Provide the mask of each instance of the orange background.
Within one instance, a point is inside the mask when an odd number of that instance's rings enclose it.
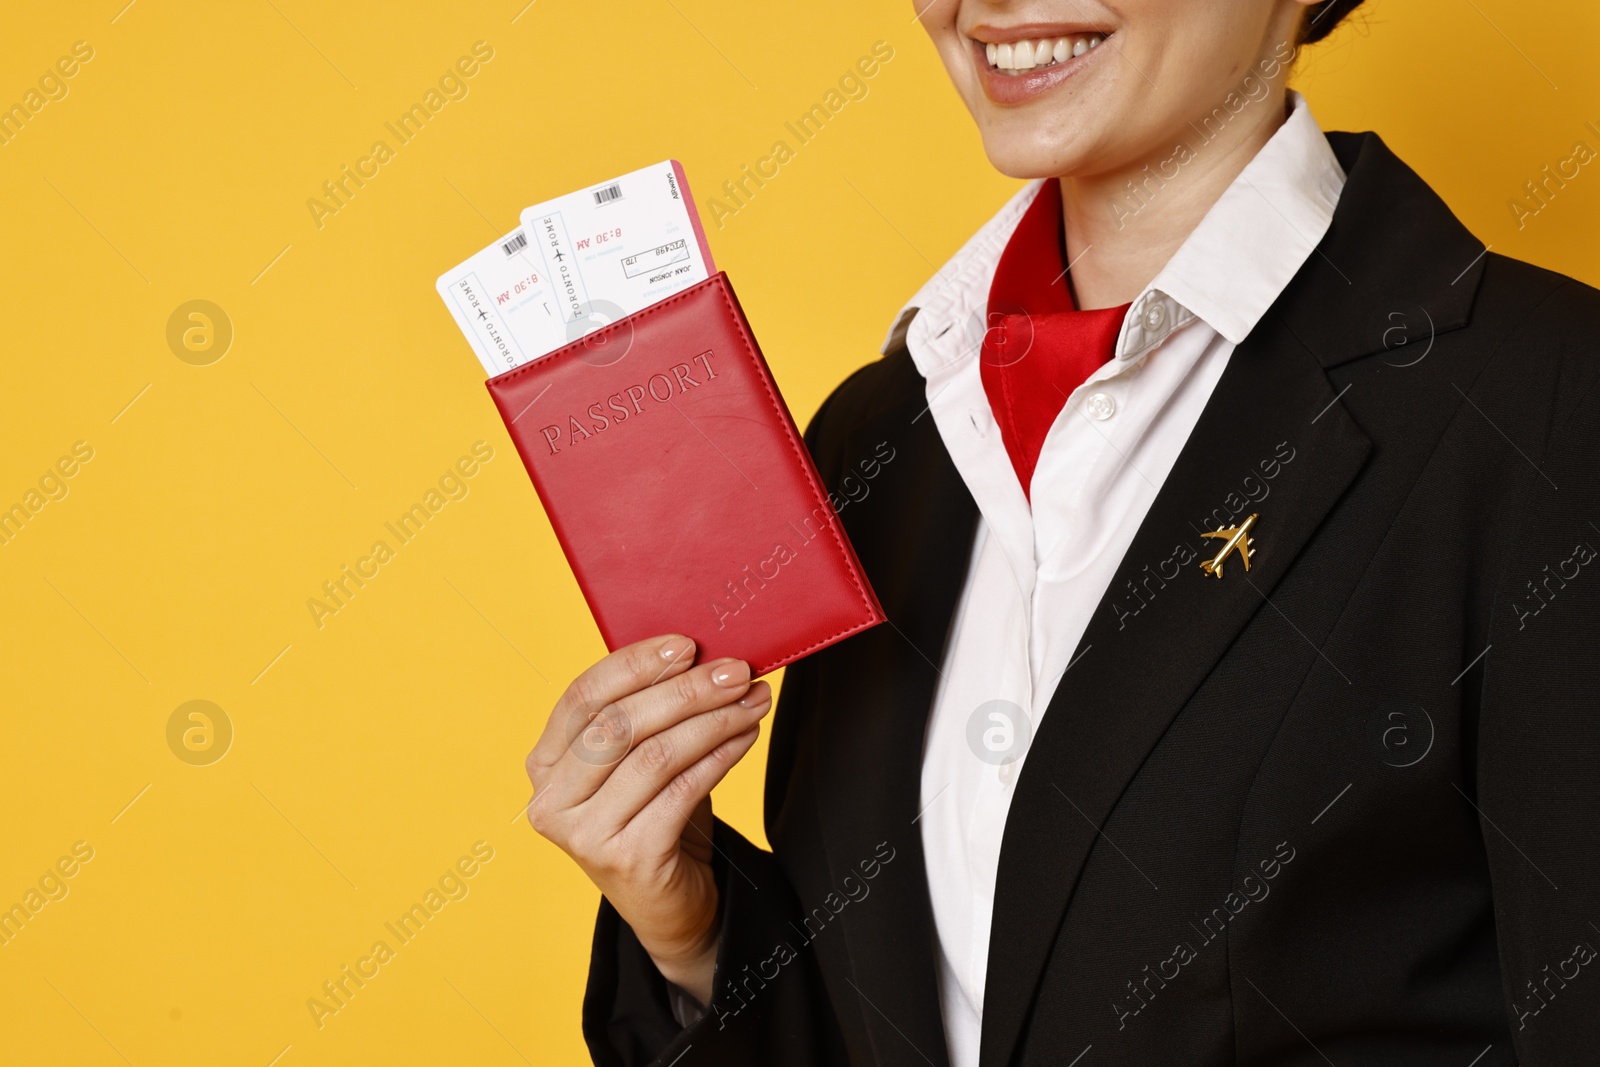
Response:
[[[720,266],[730,271],[795,415],[802,423],[846,372],[872,358],[894,311],[1017,186],[995,174],[908,5],[828,0],[755,8],[727,0],[418,4],[98,2],[9,6],[0,40],[0,105],[21,100],[78,40],[94,54],[0,151],[0,193],[7,207],[0,298],[8,356],[0,365],[0,508],[22,501],[79,441],[93,452],[0,550],[5,726],[0,752],[0,907],[26,900],[43,878],[54,894],[0,950],[7,1061],[100,1064],[572,1063],[583,1059],[578,1014],[596,895],[573,865],[518,819],[529,792],[521,764],[562,684],[604,650],[486,393],[479,368],[434,291],[434,278],[516,223],[521,207],[673,155],[685,163]],[[1305,56],[1296,77],[1325,128],[1377,129],[1495,250],[1600,283],[1600,168],[1589,164],[1520,228],[1507,203],[1600,123],[1599,15],[1592,4],[1475,0],[1445,6],[1379,1]],[[305,604],[480,440],[494,458],[321,629]],[[480,40],[494,56],[339,212],[316,223],[305,204]],[[706,199],[751,164],[881,39],[894,58],[738,212],[711,226]],[[306,1004],[466,858],[436,916],[320,1028]],[[231,347],[207,366],[179,360],[166,339],[175,308],[211,300],[232,323]],[[759,841],[763,743],[717,793],[718,811]],[[233,733],[220,760],[221,719],[188,750],[168,721],[189,700],[211,701]]]

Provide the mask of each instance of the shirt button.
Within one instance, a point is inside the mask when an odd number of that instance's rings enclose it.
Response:
[[[1164,323],[1166,317],[1164,308],[1161,304],[1157,303],[1151,305],[1145,312],[1143,317],[1145,328],[1152,332],[1158,331]]]
[[[1009,785],[1012,781],[1015,775],[1015,760],[1009,760],[999,766],[998,772],[998,776],[1001,783]]]
[[[1084,406],[1086,413],[1092,418],[1098,421],[1104,421],[1112,416],[1115,411],[1115,401],[1111,396],[1105,393],[1098,392],[1089,396],[1086,400]]]

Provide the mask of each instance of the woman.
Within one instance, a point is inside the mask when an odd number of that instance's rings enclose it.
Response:
[[[583,1023],[599,1064],[1250,1064],[1563,1065],[1594,1061],[1600,1042],[1600,720],[1591,697],[1600,579],[1585,575],[1600,543],[1592,289],[1488,252],[1373,134],[1324,134],[1285,80],[1297,46],[1322,38],[1354,3],[938,0],[920,14],[1000,171],[1032,181],[931,280],[895,321],[881,359],[845,381],[814,418],[806,439],[829,487],[873,457],[894,456],[842,519],[891,621],[790,667],[770,749],[765,807],[771,855],[712,819],[708,791],[751,746],[773,696],[738,660],[696,664],[692,642],[670,635],[610,654],[571,684],[529,760],[532,824],[571,855],[604,893]]]

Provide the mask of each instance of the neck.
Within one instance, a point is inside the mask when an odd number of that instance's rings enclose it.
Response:
[[[1157,275],[1217,200],[1287,118],[1287,93],[1280,82],[1270,95],[1248,103],[1219,130],[1190,123],[1165,144],[1171,146],[1100,174],[1060,179],[1066,242],[1076,306],[1083,310],[1116,307],[1133,301]]]

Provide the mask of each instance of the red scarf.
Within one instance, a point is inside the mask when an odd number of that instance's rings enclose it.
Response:
[[[1082,311],[1076,309],[1069,287],[1059,180],[1049,179],[1029,206],[999,260],[989,294],[987,328],[981,345],[981,378],[1004,444],[1025,494],[1029,496],[1031,480],[1047,433],[1074,389],[1112,356],[1125,313],[1130,306]]]

